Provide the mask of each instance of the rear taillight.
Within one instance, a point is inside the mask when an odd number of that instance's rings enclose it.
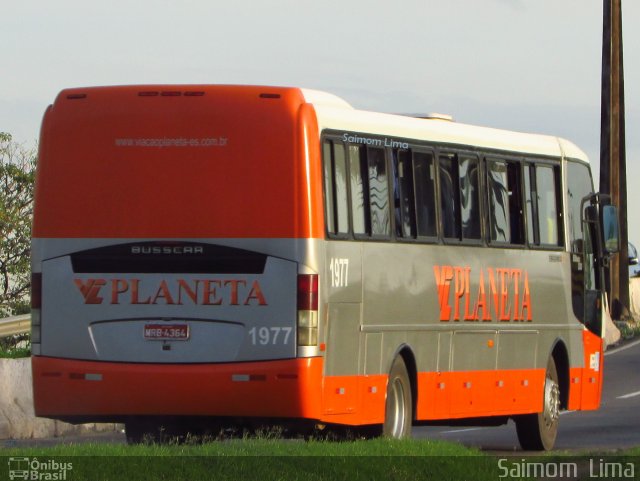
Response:
[[[42,281],[42,273],[32,273],[31,280],[31,347],[33,355],[40,355],[41,331]]]
[[[31,309],[41,309],[41,297],[42,277],[42,273],[32,273],[31,278]]]
[[[313,346],[317,345],[318,339],[318,274],[299,274],[297,280],[297,342],[299,346]]]

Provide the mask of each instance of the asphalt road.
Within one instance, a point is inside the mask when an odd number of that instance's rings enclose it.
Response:
[[[606,352],[604,363],[604,380],[601,407],[596,411],[562,412],[555,449],[576,451],[585,450],[608,450],[640,446],[640,339]],[[504,452],[520,450],[514,423],[510,421],[507,425],[498,427],[467,428],[443,427],[414,427],[414,437],[447,440],[488,451],[499,451]]]
[[[640,339],[605,353],[603,394],[600,410],[594,411],[562,412],[558,436],[554,449],[575,451],[590,450],[610,450],[640,446]],[[514,424],[510,421],[507,425],[499,427],[475,427],[467,428],[445,427],[413,427],[414,438],[425,438],[459,442],[467,446],[479,448],[486,451],[508,452],[520,450]],[[0,447],[50,446],[62,444],[96,442],[125,443],[124,434],[113,433],[106,435],[69,437],[35,440],[8,440],[0,441]]]

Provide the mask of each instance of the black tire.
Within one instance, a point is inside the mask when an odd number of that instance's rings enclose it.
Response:
[[[132,419],[125,422],[125,433],[127,444],[139,444],[143,442],[149,428],[148,423],[141,419]]]
[[[412,396],[411,385],[405,363],[400,355],[394,361],[391,368],[387,384],[385,411],[385,419],[382,428],[382,435],[386,437],[401,439],[411,436],[412,420]]]
[[[517,434],[521,446],[523,450],[545,451],[551,450],[554,446],[558,431],[561,396],[558,375],[554,359],[551,357],[548,362],[546,373],[543,400],[543,412],[515,417]]]
[[[127,444],[161,444],[169,442],[176,436],[172,426],[165,423],[161,423],[153,418],[137,417],[125,421],[125,433]]]

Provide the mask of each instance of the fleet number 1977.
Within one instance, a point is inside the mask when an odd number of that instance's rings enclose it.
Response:
[[[248,332],[250,340],[252,345],[264,345],[288,344],[292,329],[291,327],[259,327],[261,328],[252,327]]]
[[[349,258],[331,258],[329,264],[329,268],[331,272],[330,279],[331,277],[331,287],[348,287],[348,278]]]

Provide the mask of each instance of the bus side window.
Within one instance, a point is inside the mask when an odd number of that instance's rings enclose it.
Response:
[[[509,201],[511,243],[521,245],[525,244],[524,222],[524,212],[522,204],[523,200],[522,192],[521,171],[521,166],[519,162],[507,162],[507,174]]]
[[[540,241],[541,245],[557,246],[561,244],[558,219],[559,215],[556,177],[553,166],[541,165],[536,165],[536,172],[537,200],[539,216],[539,229]]]
[[[511,238],[510,205],[506,162],[491,160],[488,163],[487,175],[488,179],[488,190],[490,225],[490,240],[493,242],[501,242],[505,243],[510,242]]]
[[[396,235],[401,238],[416,238],[415,203],[413,177],[410,152],[406,150],[393,150],[393,162],[394,176],[393,180],[396,228]]]
[[[323,145],[324,178],[325,190],[325,205],[327,228],[330,234],[347,234],[349,230],[347,182],[346,163],[344,147],[343,143],[333,142],[328,140]]]
[[[416,205],[417,235],[420,237],[436,237],[437,233],[435,187],[435,177],[434,158],[431,153],[417,152],[413,152],[413,174]]]
[[[537,191],[535,183],[535,166],[532,164],[526,164],[524,170],[525,197],[527,228],[527,240],[530,245],[539,245],[538,211],[537,206]]]
[[[364,169],[365,176],[363,173],[363,167],[364,165],[362,151],[362,147],[355,145],[349,145],[348,152],[350,178],[351,196],[351,206],[353,230],[356,235],[366,235],[368,232],[367,227],[369,224],[369,212],[368,205],[365,201],[365,193],[367,189],[365,185],[366,175],[366,169]]]
[[[444,239],[461,239],[460,222],[459,181],[458,166],[455,154],[440,154],[439,159],[439,173],[440,191],[441,213],[443,232]]]
[[[490,241],[495,242],[501,242],[519,245],[525,245],[525,227],[522,186],[522,172],[520,162],[514,161],[488,160],[488,181],[490,212]]]
[[[460,190],[462,235],[463,239],[481,239],[481,221],[479,187],[479,164],[478,159],[474,156],[460,155],[459,166],[459,182]]]
[[[325,213],[326,222],[328,233],[336,234],[335,217],[336,217],[334,203],[334,191],[332,151],[332,143],[326,139],[323,144],[324,183]]]
[[[563,235],[561,211],[560,173],[558,167],[540,163],[526,163],[524,170],[524,196],[526,205],[527,235],[527,240],[530,245],[537,246],[557,247],[563,245]],[[572,243],[576,232],[581,233],[579,205],[581,199],[573,199],[570,191],[569,200],[576,203],[577,207],[569,212],[569,227]],[[579,241],[573,248],[581,250]]]
[[[335,187],[338,227],[338,234],[347,234],[349,231],[349,217],[347,183],[347,176],[345,150],[344,144],[340,143],[334,142],[333,146],[334,150],[335,180]]]
[[[367,151],[369,190],[369,199],[371,222],[371,235],[374,237],[388,237],[391,232],[388,185],[388,178],[386,168],[385,150],[383,149],[368,147]]]

